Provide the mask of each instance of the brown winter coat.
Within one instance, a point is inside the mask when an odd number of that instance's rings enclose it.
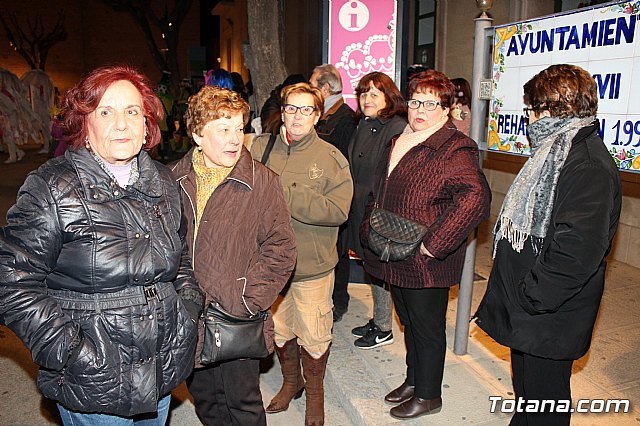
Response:
[[[296,262],[295,236],[291,224],[290,214],[283,196],[282,186],[277,175],[261,164],[252,160],[250,153],[243,147],[239,161],[227,178],[215,189],[208,201],[199,225],[197,236],[194,240],[196,189],[196,176],[192,166],[192,149],[173,168],[173,173],[182,190],[183,203],[188,233],[187,240],[198,285],[205,293],[206,305],[212,301],[218,302],[224,309],[233,314],[246,317],[261,310],[267,310],[269,314],[264,326],[264,336],[269,352],[273,350],[274,334],[270,308],[292,273]],[[200,366],[199,362],[203,338],[203,323],[199,323],[199,339],[196,355],[196,366]]]
[[[371,196],[363,219],[360,236],[365,252],[365,270],[372,275],[392,285],[407,288],[443,288],[459,283],[465,255],[465,243],[470,233],[481,221],[489,216],[491,193],[485,177],[479,166],[477,143],[456,129],[450,120],[426,140],[413,148],[403,157],[387,179],[384,196],[380,195],[381,207],[407,218],[428,226],[428,230],[422,242],[426,248],[435,257],[426,257],[419,252],[405,260],[385,263],[378,261],[379,257],[368,249],[367,242],[369,219],[374,200]],[[374,178],[374,195],[378,195],[378,183],[386,171],[391,147],[390,142],[383,153]]]

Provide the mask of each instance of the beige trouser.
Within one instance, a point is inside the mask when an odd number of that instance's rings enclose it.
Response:
[[[275,344],[281,348],[287,341],[297,338],[298,345],[302,346],[310,355],[317,359],[325,353],[332,341],[333,311],[332,295],[334,284],[334,271],[326,276],[313,280],[292,282],[284,297],[280,297],[272,309],[275,328]]]

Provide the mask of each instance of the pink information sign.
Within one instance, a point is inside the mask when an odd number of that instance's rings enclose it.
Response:
[[[343,95],[347,103],[355,109],[356,105],[354,90],[361,78],[368,73],[376,71],[385,73],[395,80],[396,70],[396,36],[397,0],[329,0],[329,35],[328,62],[334,64],[340,72],[343,80]]]

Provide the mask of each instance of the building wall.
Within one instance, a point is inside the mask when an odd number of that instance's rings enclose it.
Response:
[[[462,77],[470,81],[472,80],[473,54],[475,19],[480,16],[481,12],[476,6],[475,0],[437,0],[437,7],[446,11],[436,26],[437,37],[444,38],[442,42],[443,48],[437,53],[441,67],[441,71],[453,78]],[[529,1],[525,0],[494,0],[493,5],[488,14],[493,20],[493,25],[503,25],[515,21],[552,14],[554,10],[554,0]]]
[[[150,54],[142,33],[128,13],[114,11],[100,1],[68,0],[57,0],[54,7],[50,7],[51,2],[42,0],[22,0],[18,2],[5,3],[6,10],[19,12],[23,18],[30,16],[32,20],[37,16],[42,16],[45,29],[50,31],[57,19],[58,10],[65,12],[65,27],[68,34],[68,39],[55,45],[50,50],[46,65],[46,71],[56,86],[63,91],[75,84],[84,74],[101,65],[118,62],[131,64],[137,67],[154,82],[160,79],[161,73]],[[179,58],[182,75],[187,76],[188,47],[200,45],[199,11],[198,2],[194,1],[191,9],[185,20],[180,33]],[[27,62],[10,47],[5,32],[0,28],[0,66],[20,76],[29,69]],[[162,46],[161,34],[157,34],[156,41]],[[161,2],[151,2],[157,5]]]
[[[285,0],[285,47],[284,58],[288,73],[291,74],[299,73],[308,78],[314,67],[322,63],[321,41],[322,33],[321,23],[322,21],[320,0],[308,0],[304,1],[294,0]],[[316,25],[309,25],[314,22],[320,23]]]
[[[212,14],[220,16],[220,67],[230,72],[236,72],[240,73],[246,82],[249,77],[249,72],[245,65],[241,50],[243,44],[248,42],[247,0],[236,0],[232,2],[221,2],[212,9]]]

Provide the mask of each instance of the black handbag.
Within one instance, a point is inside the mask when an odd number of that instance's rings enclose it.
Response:
[[[263,326],[267,316],[267,311],[261,311],[257,314],[248,318],[235,316],[223,310],[218,303],[210,303],[204,315],[204,339],[200,362],[204,365],[222,361],[246,358],[263,358],[267,356],[268,352],[263,334]]]
[[[378,187],[375,203],[369,219],[369,228],[368,241],[369,249],[379,256],[381,262],[397,261],[406,259],[415,254],[423,239],[429,227],[379,207],[378,196],[380,195],[383,179],[385,183],[383,191],[386,192],[386,179],[383,177],[387,174],[388,164],[387,164]]]
[[[380,261],[385,262],[403,260],[415,254],[423,239],[427,231],[427,227],[419,223],[403,217],[382,208],[374,208],[371,214],[369,221],[370,228],[368,238],[369,248],[376,254],[380,256]]]

